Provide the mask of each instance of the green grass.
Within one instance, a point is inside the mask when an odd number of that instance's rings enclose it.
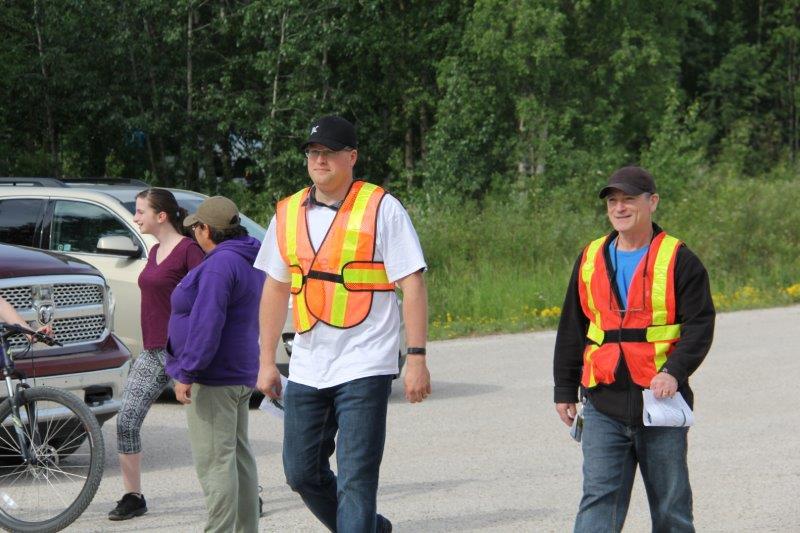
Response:
[[[433,202],[424,207],[410,206],[429,264],[430,338],[435,339],[500,332],[511,332],[555,327],[567,284],[575,260],[587,241],[610,230],[601,201],[589,191],[582,193],[564,189],[533,197],[490,199],[481,206],[473,203]],[[676,191],[665,191],[655,218],[667,231],[681,239],[701,258],[709,272],[714,300],[719,311],[786,305],[800,301],[800,209],[800,184],[790,180],[721,180],[699,175],[689,187]]]

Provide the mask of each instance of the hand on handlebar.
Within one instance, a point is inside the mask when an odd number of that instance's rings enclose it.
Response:
[[[48,325],[43,326],[36,331],[32,330],[25,326],[18,324],[4,323],[6,324],[0,323],[0,329],[3,337],[17,333],[25,334],[30,342],[41,342],[47,345],[51,346],[55,345],[62,346],[62,343],[58,342],[52,335],[53,331],[52,326]]]
[[[48,324],[37,329],[36,332],[39,335],[27,335],[29,340],[32,342],[36,342],[42,339],[45,344],[49,344],[48,341],[52,341],[53,344],[59,344],[53,336],[53,330],[52,326]]]

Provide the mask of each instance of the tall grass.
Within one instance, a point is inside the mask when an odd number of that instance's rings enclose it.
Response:
[[[481,205],[472,202],[430,201],[424,206],[409,206],[429,263],[429,296],[432,338],[445,338],[467,334],[554,327],[575,260],[586,242],[610,230],[603,204],[595,192],[569,187],[529,196],[490,198]],[[724,179],[699,174],[680,190],[664,190],[655,220],[670,233],[683,240],[699,256],[708,269],[718,311],[786,304],[800,300],[800,209],[800,183],[787,179]]]

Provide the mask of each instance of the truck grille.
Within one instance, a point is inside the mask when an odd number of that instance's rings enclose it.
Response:
[[[103,304],[103,290],[99,285],[89,284],[57,284],[53,286],[53,298],[56,306],[60,307],[81,305],[94,304]]]
[[[81,342],[95,341],[99,339],[105,328],[105,319],[104,315],[57,319],[53,323],[53,330],[55,338],[60,342],[65,344]]]
[[[40,278],[26,278],[20,286],[8,286],[12,280],[0,280],[0,293],[35,329],[40,323],[38,314],[41,308],[49,306],[54,313],[51,324],[54,337],[65,346],[103,341],[107,332],[105,301],[106,295],[104,286],[99,278],[84,276],[44,276]],[[22,334],[9,337],[10,348],[21,357],[27,356],[21,353],[27,346],[27,340]],[[29,356],[46,355],[48,349],[37,343]]]
[[[32,307],[32,292],[30,286],[21,286],[17,287],[0,288],[0,295],[16,309],[27,309]]]

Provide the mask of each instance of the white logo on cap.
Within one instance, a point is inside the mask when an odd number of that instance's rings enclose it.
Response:
[[[315,126],[311,129],[311,133],[312,135],[317,132],[318,128],[318,126]]]

